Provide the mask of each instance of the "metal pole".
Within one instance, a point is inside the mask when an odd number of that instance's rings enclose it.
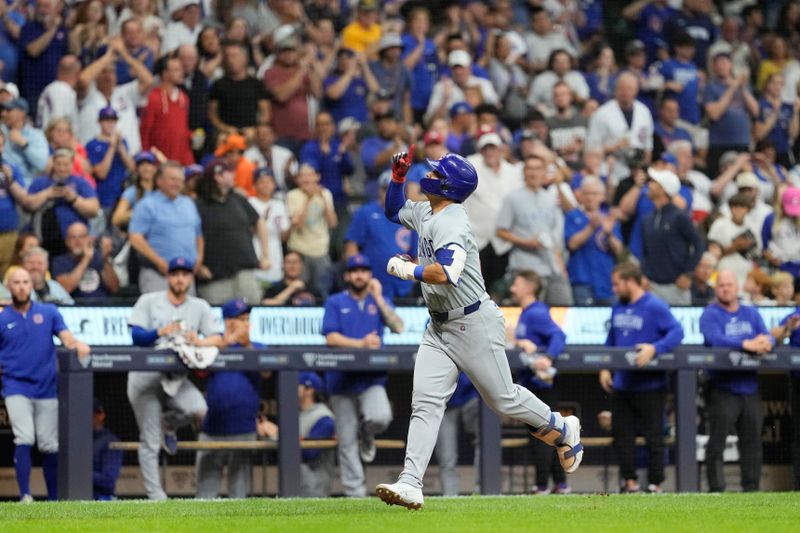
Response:
[[[59,409],[59,450],[58,473],[58,492],[60,500],[93,500],[93,431],[92,426],[93,394],[93,372],[62,371],[58,373]],[[67,367],[68,358],[75,357],[74,353],[63,352],[59,354],[62,369]]]
[[[502,490],[501,486],[502,476],[502,453],[501,424],[499,418],[481,398],[480,402],[479,431],[480,440],[479,445],[479,460],[480,486],[481,494],[500,494]]]
[[[279,420],[278,456],[279,474],[279,497],[296,497],[300,495],[300,467],[301,453],[299,443],[299,405],[297,393],[298,385],[298,372],[294,370],[282,370],[277,373],[278,414]]]
[[[676,430],[675,457],[677,482],[676,487],[678,492],[698,492],[699,484],[696,456],[696,421],[697,409],[696,405],[697,387],[697,369],[678,369],[676,373]]]

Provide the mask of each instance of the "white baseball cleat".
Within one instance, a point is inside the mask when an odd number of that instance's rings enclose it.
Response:
[[[397,482],[393,484],[379,484],[376,488],[376,492],[379,498],[388,505],[397,505],[405,507],[410,510],[420,510],[423,506],[423,495],[421,489],[412,486],[406,483]]]
[[[557,452],[561,465],[566,473],[571,473],[576,471],[582,461],[583,453],[583,447],[580,441],[580,433],[581,427],[579,419],[575,415],[564,418],[564,422],[566,427],[567,433],[562,442],[557,448]]]

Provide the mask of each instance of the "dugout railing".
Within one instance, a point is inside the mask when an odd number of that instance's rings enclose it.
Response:
[[[411,372],[417,347],[386,347],[380,351],[332,349],[314,346],[276,348],[261,350],[224,350],[209,370],[271,371],[276,373],[278,417],[280,428],[277,451],[279,497],[293,497],[299,495],[301,450],[299,444],[297,383],[299,371],[366,371]],[[113,348],[94,347],[92,356],[83,362],[67,350],[59,349],[59,496],[66,500],[92,500],[92,434],[92,416],[95,372],[159,371],[167,372],[186,371],[185,367],[173,352],[131,347]],[[680,492],[696,492],[700,488],[696,456],[696,398],[698,387],[698,370],[706,369],[777,371],[800,370],[800,350],[782,347],[769,354],[756,357],[742,352],[683,345],[672,353],[661,355],[643,370],[663,370],[674,373],[676,490]],[[560,373],[594,373],[604,368],[636,370],[634,362],[635,353],[629,349],[600,346],[568,346],[558,359],[557,366]],[[499,494],[501,490],[501,426],[499,417],[482,402],[480,412],[480,488],[482,494]],[[523,368],[517,351],[509,351],[509,359],[512,369]]]

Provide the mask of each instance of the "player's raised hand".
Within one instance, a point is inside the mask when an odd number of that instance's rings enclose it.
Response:
[[[396,255],[395,257],[391,258],[387,264],[387,273],[400,279],[405,280],[414,280],[414,270],[418,265],[410,259],[410,257],[406,255]]]
[[[413,159],[414,146],[413,143],[410,147],[408,152],[401,152],[397,153],[392,156],[392,180],[398,183],[405,183],[405,177],[412,163]]]

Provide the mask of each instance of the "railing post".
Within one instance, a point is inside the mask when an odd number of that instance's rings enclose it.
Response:
[[[697,369],[677,369],[675,382],[676,432],[675,453],[676,475],[676,488],[678,492],[697,492],[699,488],[698,470],[696,457],[697,411]]]
[[[480,485],[481,494],[499,494],[503,491],[501,485],[502,475],[502,435],[500,419],[488,406],[484,401],[480,398],[479,433],[479,463]]]
[[[93,373],[70,370],[70,359],[75,357],[75,353],[59,350],[58,398],[59,402],[59,451],[58,474],[58,492],[60,500],[93,500],[93,440],[92,417],[94,392],[93,387]]]
[[[279,427],[278,448],[279,482],[279,497],[296,497],[300,495],[300,466],[301,452],[299,444],[299,419],[298,384],[298,370],[282,370],[277,372],[278,418]]]

